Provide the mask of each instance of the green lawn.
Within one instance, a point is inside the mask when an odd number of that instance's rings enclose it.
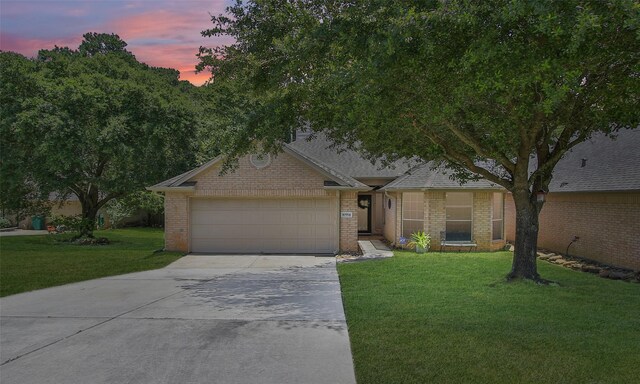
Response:
[[[504,283],[503,278],[510,268],[511,253],[431,253],[421,256],[406,252],[398,252],[394,258],[381,260],[338,265],[358,383],[640,383],[640,285],[603,279],[596,276],[541,262],[538,269],[543,277],[559,282],[560,286],[540,286],[527,282]]]
[[[112,243],[108,245],[80,246],[63,242],[62,240],[70,237],[70,234],[56,235],[0,237],[0,297],[22,292],[90,279],[164,267],[183,255],[177,252],[153,252],[163,247],[163,233],[162,229],[136,228],[130,229],[96,231],[95,236],[107,237]]]

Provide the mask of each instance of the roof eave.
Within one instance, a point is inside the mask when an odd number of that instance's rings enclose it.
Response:
[[[329,190],[334,190],[355,191],[362,191],[360,192],[370,191],[374,189],[373,187],[365,187],[367,188],[361,187],[340,186],[325,186],[324,189]]]
[[[191,179],[201,173],[205,171],[223,159],[223,156],[218,156],[213,159],[185,174],[185,175],[171,184],[177,187],[181,184]],[[176,187],[171,187],[174,188]]]
[[[401,187],[381,188],[378,190],[383,191],[391,192],[402,191],[418,191],[439,190],[441,191],[454,190],[487,191],[506,190],[505,188],[500,186],[492,187],[469,187],[461,186],[459,187]]]
[[[157,187],[154,186],[150,187],[146,187],[146,190],[154,192],[191,192],[195,191],[195,186],[178,186],[174,187],[166,186],[161,186]]]

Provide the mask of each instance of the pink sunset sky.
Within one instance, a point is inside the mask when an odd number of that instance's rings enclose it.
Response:
[[[198,61],[195,56],[200,46],[212,47],[231,43],[231,38],[203,38],[199,32],[212,26],[209,16],[222,13],[231,0],[94,0],[0,0],[0,49],[4,51],[14,51],[29,57],[35,56],[39,49],[50,49],[55,45],[77,48],[85,32],[115,33],[128,43],[127,49],[133,53],[138,60],[153,66],[167,67],[180,70],[181,78],[199,86],[210,77],[210,73],[196,74],[194,68]]]

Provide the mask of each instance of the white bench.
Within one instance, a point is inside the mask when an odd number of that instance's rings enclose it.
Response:
[[[451,247],[468,248],[468,252],[477,250],[477,244],[472,241],[446,241],[446,231],[440,231],[440,253],[447,247]]]

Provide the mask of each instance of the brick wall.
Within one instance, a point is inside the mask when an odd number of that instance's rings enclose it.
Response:
[[[358,236],[357,203],[357,192],[351,191],[342,191],[340,199],[340,212],[352,212],[352,218],[340,218],[340,223],[339,246],[341,252],[358,252],[358,246],[357,242]]]
[[[478,251],[485,251],[498,250],[504,248],[505,240],[492,241],[492,200],[492,192],[481,191],[473,192],[473,239],[478,245]],[[430,190],[425,192],[424,207],[425,232],[431,235],[431,249],[438,250],[440,242],[440,232],[446,229],[446,191]],[[401,201],[401,193],[397,193],[396,222],[396,234],[395,242],[397,243],[401,234],[401,210],[402,206]]]
[[[226,174],[220,176],[220,165],[215,165],[195,178],[197,182],[194,196],[231,197],[322,197],[330,196],[335,193],[324,189],[324,181],[329,178],[322,175],[307,165],[285,153],[282,153],[272,159],[271,164],[264,168],[258,169],[251,165],[248,156],[239,160],[238,167]]]
[[[606,264],[640,270],[640,193],[549,193],[540,215],[540,230],[537,246],[564,254],[568,245],[574,236],[580,236],[579,240],[570,247],[569,254],[601,262]],[[512,198],[508,196],[505,204],[507,237],[510,242],[515,240],[515,209]]]

